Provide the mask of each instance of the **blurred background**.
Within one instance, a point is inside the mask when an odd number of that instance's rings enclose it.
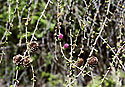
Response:
[[[125,27],[124,29],[125,21],[125,4],[124,0],[0,0],[0,87],[62,87],[125,87],[125,70],[124,66],[125,56],[125,36]],[[28,66],[16,65],[13,61],[13,57],[19,54],[26,56],[30,56],[31,60]],[[31,41],[35,41],[38,43],[38,47],[36,51],[32,51],[28,48]],[[93,57],[97,58],[99,60],[93,60],[88,65],[88,59]],[[78,66],[80,59],[83,61]],[[63,46],[67,43],[69,46],[67,47]],[[60,38],[60,34],[63,36]],[[91,64],[96,62],[96,64]],[[16,73],[18,70],[18,74]]]

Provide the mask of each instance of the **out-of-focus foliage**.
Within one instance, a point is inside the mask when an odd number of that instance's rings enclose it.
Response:
[[[58,0],[51,0],[46,9],[45,8],[49,0],[0,0],[0,86],[3,85],[3,87],[13,87],[16,80],[16,71],[19,70],[17,78],[18,78],[19,83],[18,85],[23,87],[32,86],[33,80],[33,71],[31,66],[27,67],[20,66],[16,66],[13,62],[13,56],[19,54],[23,55],[27,49],[28,43],[30,43],[33,33],[34,33],[33,41],[38,42],[39,46],[38,50],[35,52],[31,52],[29,53],[31,57],[32,61],[31,65],[33,65],[34,72],[35,78],[34,76],[35,87],[64,87],[68,85],[71,87],[98,87],[102,84],[102,87],[124,87],[125,83],[124,63],[125,59],[125,53],[124,49],[125,39],[124,34],[125,36],[124,21],[124,8],[125,3],[124,0]],[[87,59],[92,56],[96,56],[98,59],[98,64],[92,67],[87,65],[82,73],[77,78],[77,76],[81,71],[80,69],[86,65]],[[74,66],[79,58],[83,58],[84,62],[83,66],[79,67],[80,68]],[[67,42],[70,46],[66,49],[62,46]],[[60,33],[64,35],[63,39],[59,39],[58,37]],[[38,23],[39,18],[43,14],[43,15]],[[35,28],[37,29],[34,34]],[[60,8],[58,6],[60,2]],[[42,12],[45,10],[44,14]]]

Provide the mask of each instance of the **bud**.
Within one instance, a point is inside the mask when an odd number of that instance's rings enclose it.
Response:
[[[23,60],[23,56],[19,54],[13,57],[13,63],[15,63],[17,65],[21,64]]]
[[[63,34],[60,34],[59,37],[59,39],[63,39]]]
[[[70,45],[66,43],[64,46],[64,48],[68,48],[69,46]]]

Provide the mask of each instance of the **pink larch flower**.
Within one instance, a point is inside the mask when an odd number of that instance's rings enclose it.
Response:
[[[66,43],[64,46],[64,48],[68,48],[69,46],[70,45]]]
[[[59,39],[63,39],[63,34],[60,34],[59,37]]]

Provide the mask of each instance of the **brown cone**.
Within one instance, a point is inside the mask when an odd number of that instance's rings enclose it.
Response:
[[[95,65],[99,62],[98,61],[97,57],[93,56],[89,58],[88,57],[87,61],[89,65]]]
[[[38,48],[38,44],[35,40],[34,42],[30,43],[29,47],[31,51],[36,51]]]
[[[79,59],[78,59],[76,64],[77,64],[78,67],[82,66],[84,64],[84,60],[81,58]]]
[[[13,63],[15,63],[17,65],[21,64],[23,60],[23,56],[19,54],[13,57]]]
[[[30,57],[26,57],[25,59],[24,57],[23,64],[24,68],[25,67],[29,65],[31,62],[31,58]]]

